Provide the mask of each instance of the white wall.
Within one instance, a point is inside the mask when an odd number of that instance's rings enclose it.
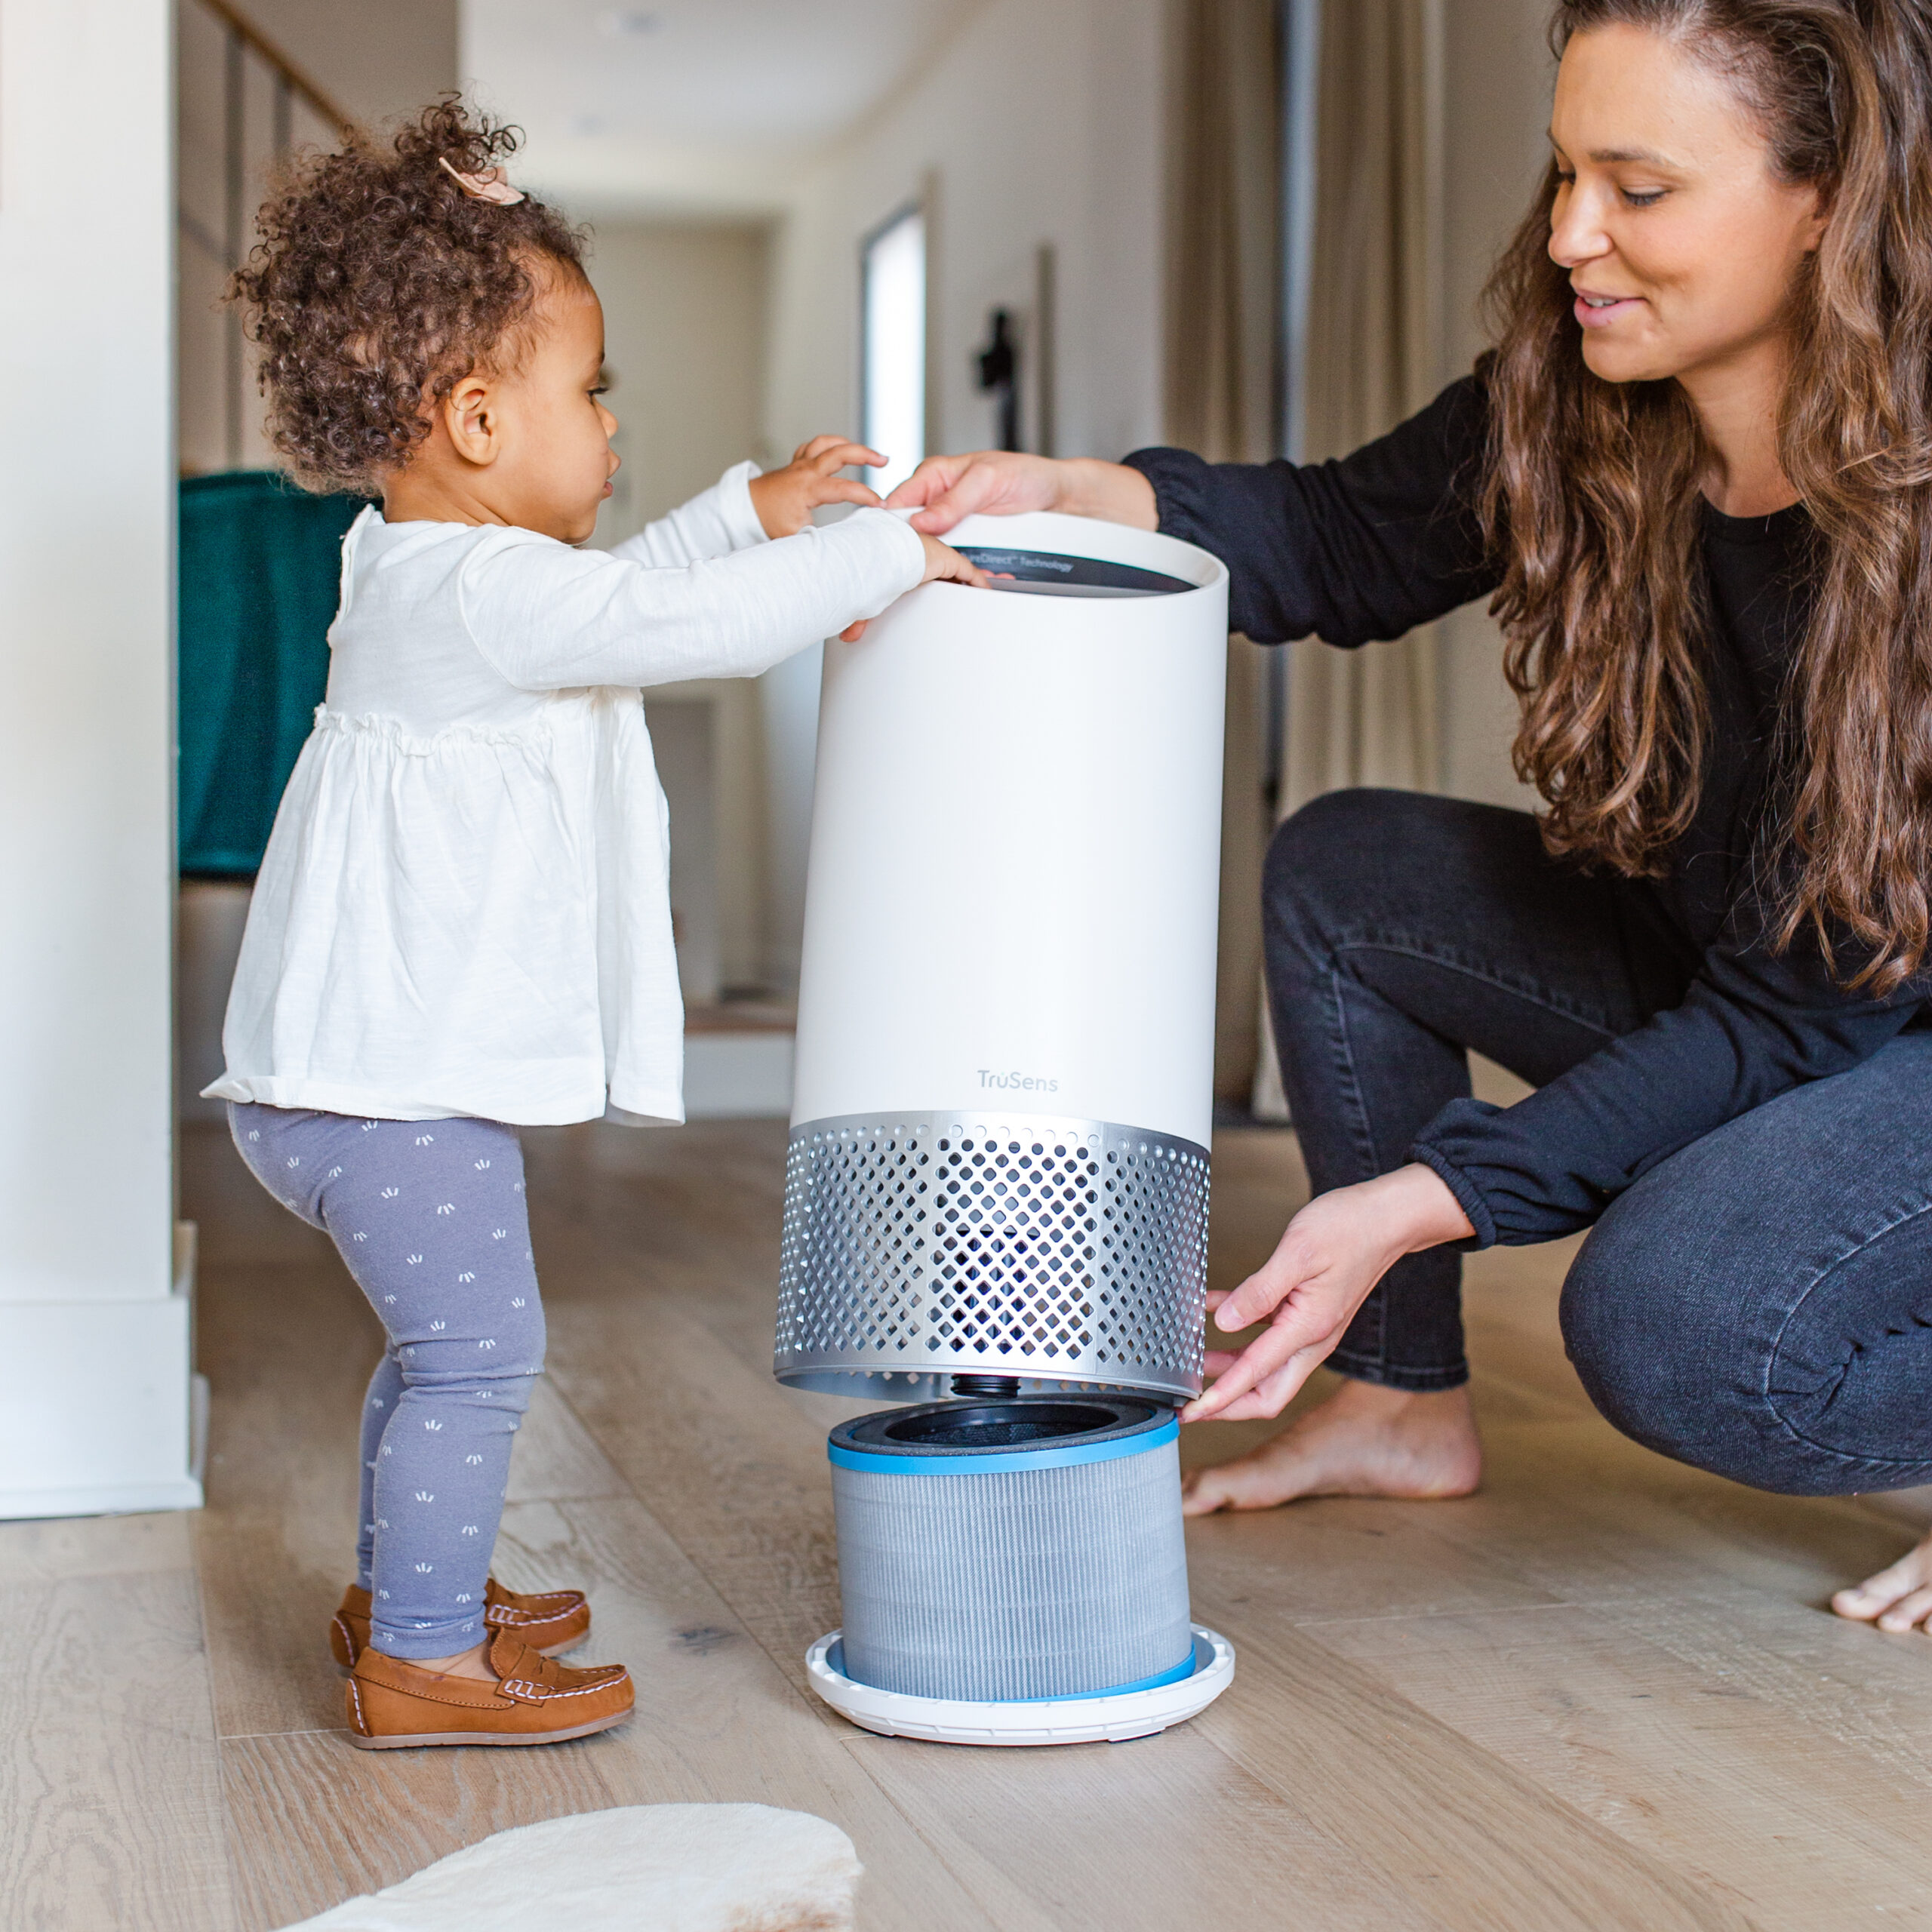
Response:
[[[931,248],[938,426],[944,448],[979,446],[992,434],[992,405],[974,389],[971,361],[993,306],[1030,301],[1037,245],[1059,247],[1060,454],[1115,456],[1159,437],[1163,121],[1161,0],[990,0],[896,100],[803,179],[778,235],[768,421],[770,441],[786,449],[816,430],[856,426],[858,249],[863,233],[932,181],[937,192]]]
[[[620,468],[594,540],[608,548],[712,484],[727,468],[746,458],[769,463],[763,424],[768,311],[768,223],[605,220],[595,222],[589,272],[603,302]],[[767,900],[767,827],[758,687],[737,679],[706,683],[648,700],[648,711],[672,818],[672,897],[685,998],[692,1004],[715,1001],[722,989],[766,986],[786,979],[783,950],[774,964]]]
[[[0,900],[9,909],[0,946],[0,1350],[12,1393],[0,1409],[0,1515],[189,1503],[187,1305],[174,1289],[171,1100],[172,454],[171,17],[168,0],[9,0],[0,13],[0,652],[8,700],[0,715]]]
[[[861,237],[897,207],[932,187],[930,310],[937,447],[970,449],[992,439],[992,405],[975,390],[971,359],[994,306],[1030,306],[1038,246],[1048,242],[1058,251],[1057,454],[1114,457],[1160,439],[1164,110],[1162,0],[988,0],[900,94],[801,179],[776,238],[767,439],[785,451],[818,430],[857,429],[858,255]],[[771,918],[784,967],[795,973],[816,717],[817,652],[783,665],[764,680],[771,821]]]
[[[608,548],[711,485],[727,467],[748,457],[765,461],[764,404],[768,230],[765,224],[601,221],[594,222],[588,271],[605,306],[606,355],[613,381],[608,401],[620,424],[613,444],[623,463],[600,518],[596,543]]]

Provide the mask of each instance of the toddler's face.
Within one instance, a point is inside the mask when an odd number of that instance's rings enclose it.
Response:
[[[598,297],[581,279],[558,275],[549,281],[528,325],[531,339],[515,371],[494,381],[500,446],[487,484],[492,507],[506,521],[574,544],[589,537],[620,461],[609,445],[617,421],[601,401],[604,343],[603,314]]]
[[[574,544],[589,539],[620,461],[609,445],[617,421],[600,401],[604,343],[601,305],[586,281],[567,272],[540,269],[540,294],[525,326],[521,355],[509,370],[472,369],[429,412],[430,434],[407,463],[384,479],[383,515],[390,521],[421,520],[521,527]]]

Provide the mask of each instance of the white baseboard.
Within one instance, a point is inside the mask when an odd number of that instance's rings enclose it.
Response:
[[[203,1503],[198,1458],[205,1436],[205,1398],[198,1402],[192,1372],[192,1238],[186,1232],[177,1243],[176,1291],[149,1300],[0,1303],[0,1359],[9,1364],[9,1395],[0,1407],[0,1520],[195,1508]]]
[[[0,1521],[106,1515],[202,1509],[205,1501],[202,1484],[190,1477],[146,1484],[0,1491]]]

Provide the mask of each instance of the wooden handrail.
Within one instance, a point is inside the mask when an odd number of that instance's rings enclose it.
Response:
[[[243,42],[275,69],[284,82],[319,115],[331,122],[345,136],[355,131],[355,118],[348,114],[257,27],[226,0],[201,0],[204,5]]]

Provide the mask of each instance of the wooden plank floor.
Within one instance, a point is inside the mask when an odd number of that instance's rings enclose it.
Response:
[[[726,1123],[656,1134],[598,1126],[531,1134],[531,1205],[550,1318],[550,1371],[521,1439],[497,1567],[509,1582],[583,1586],[594,1598],[596,1657],[627,1660],[639,1681],[639,1717],[617,1733],[542,1751],[358,1754],[343,1738],[342,1691],[322,1642],[352,1541],[356,1401],[377,1331],[325,1241],[267,1200],[214,1128],[189,1131],[183,1189],[202,1229],[201,1358],[214,1388],[208,1509],[198,1515],[0,1526],[0,1589],[16,1659],[0,1690],[0,1925],[46,1932],[264,1932],[389,1881],[499,1828],[591,1807],[681,1800],[756,1801],[815,1811],[850,1832],[867,1867],[862,1922],[874,1932],[1458,1928],[1460,1932],[1932,1924],[1932,1644],[1844,1626],[1823,1608],[1829,1590],[1897,1555],[1912,1532],[1874,1506],[1764,1497],[1665,1463],[1620,1439],[1592,1414],[1563,1358],[1553,1313],[1565,1247],[1492,1254],[1472,1262],[1468,1307],[1490,1475],[1476,1497],[1429,1505],[1331,1500],[1191,1526],[1195,1612],[1237,1644],[1235,1687],[1193,1724],[1134,1745],[1002,1753],[913,1745],[851,1730],[803,1690],[802,1652],[838,1615],[823,1431],[851,1407],[778,1390],[768,1373],[784,1137],[778,1123]],[[1260,1260],[1304,1188],[1291,1136],[1254,1129],[1218,1137],[1213,1270],[1227,1284]],[[1251,1424],[1189,1432],[1187,1457],[1213,1459],[1262,1432]]]

